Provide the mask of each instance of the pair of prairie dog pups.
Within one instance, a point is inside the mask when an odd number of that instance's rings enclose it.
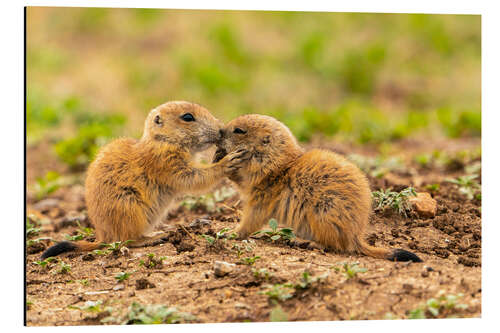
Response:
[[[170,203],[184,193],[205,192],[226,176],[236,184],[244,201],[242,220],[235,231],[240,238],[246,238],[267,223],[270,218],[275,218],[282,224],[292,228],[298,237],[316,242],[338,252],[360,254],[396,261],[422,261],[415,254],[401,249],[392,250],[370,246],[363,239],[371,211],[371,193],[367,179],[357,167],[342,157],[332,152],[321,150],[304,151],[286,126],[272,117],[254,114],[241,116],[231,121],[225,126],[200,105],[187,102],[168,102],[152,110],[146,119],[144,133],[140,140],[118,139],[103,147],[89,167],[85,184],[88,215],[95,227],[96,242],[60,242],[42,253],[43,258],[74,250],[86,251],[96,249],[104,242],[135,240],[130,246],[139,246],[152,238],[146,237],[166,214]],[[197,165],[192,160],[192,153],[206,149],[214,143],[218,148],[211,165]]]

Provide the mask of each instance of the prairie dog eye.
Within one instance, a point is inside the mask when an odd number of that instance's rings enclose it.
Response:
[[[248,131],[246,131],[240,128],[235,128],[233,132],[233,133],[238,134],[244,134]]]
[[[158,115],[157,115],[154,120],[154,123],[160,126],[164,123],[163,122],[160,116]]]
[[[187,113],[183,115],[182,114],[181,118],[183,121],[190,122],[195,121],[195,120],[194,116],[190,113]]]

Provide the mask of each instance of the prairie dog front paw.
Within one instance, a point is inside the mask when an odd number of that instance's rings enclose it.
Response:
[[[240,168],[243,163],[249,159],[250,155],[249,151],[245,149],[239,149],[226,155],[222,160],[224,167],[224,171],[226,174],[230,174]]]

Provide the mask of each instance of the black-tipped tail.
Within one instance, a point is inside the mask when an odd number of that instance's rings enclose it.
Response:
[[[73,243],[68,241],[64,241],[56,244],[49,248],[41,255],[41,259],[43,260],[49,257],[53,257],[58,255],[62,253],[73,251],[77,249],[78,247]]]
[[[396,249],[390,253],[387,257],[387,259],[391,261],[404,262],[408,261],[417,262],[424,262],[417,255],[411,252],[401,249]]]

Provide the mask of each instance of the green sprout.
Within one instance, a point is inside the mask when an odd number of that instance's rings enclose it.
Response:
[[[65,262],[61,260],[60,263],[60,267],[57,273],[62,274],[66,274],[70,272],[71,270],[71,266],[70,264],[66,264]]]
[[[115,276],[114,278],[120,282],[124,281],[128,279],[130,277],[131,273],[125,272],[121,272],[116,275]]]
[[[40,177],[36,178],[35,185],[34,183],[33,189],[35,193],[36,200],[40,200],[59,189],[62,184],[60,174],[54,171],[48,171],[44,177]]]
[[[249,253],[253,251],[254,249],[255,242],[252,240],[243,240],[242,243],[234,243],[232,247],[236,253],[238,258],[240,258],[244,251],[245,251]]]
[[[426,303],[418,308],[409,311],[408,316],[409,319],[425,319],[429,317],[434,318],[438,318],[441,314],[441,316],[450,317],[451,312],[458,310],[463,310],[469,307],[465,304],[460,304],[456,301],[464,295],[460,293],[456,295],[451,294],[447,295],[443,294],[437,298],[428,299]]]
[[[343,266],[343,272],[346,277],[348,280],[357,276],[358,273],[363,273],[367,271],[367,270],[368,269],[357,266],[360,264],[357,262],[349,264],[350,263],[343,263],[342,268]],[[334,267],[335,271],[340,272],[342,270],[338,267]]]
[[[475,179],[479,176],[476,174],[471,175],[467,175],[459,177],[455,179],[447,179],[448,182],[455,184],[459,187],[459,192],[464,195],[470,200],[474,198],[480,198],[481,193],[480,192],[480,185]]]
[[[253,275],[256,279],[260,279],[268,281],[272,276],[272,273],[268,271],[268,270],[264,268],[258,269],[253,268],[252,271]]]
[[[251,266],[252,265],[258,260],[262,257],[259,256],[255,256],[253,257],[249,257],[241,258],[240,260],[243,264]]]
[[[35,261],[34,264],[38,265],[43,268],[47,268],[49,263],[58,259],[54,258],[55,257],[49,257],[41,261]]]
[[[77,221],[78,229],[79,229],[79,233],[75,235],[71,236],[70,235],[66,235],[66,239],[72,241],[77,241],[82,240],[85,238],[92,237],[94,236],[94,232],[92,228],[84,227],[82,227],[79,221]]]
[[[290,228],[282,228],[278,229],[278,223],[276,219],[272,218],[269,221],[269,225],[271,229],[272,230],[263,230],[253,233],[253,235],[257,235],[262,234],[266,236],[272,240],[273,242],[283,238],[281,239],[290,240],[296,237],[295,236],[292,229]]]
[[[36,235],[40,232],[41,229],[40,228],[36,228],[36,226],[35,222],[33,221],[34,223],[31,223],[31,221],[29,217],[26,220],[26,237],[30,237]]]
[[[269,300],[282,301],[284,301],[292,297],[293,297],[294,289],[292,284],[288,283],[287,284],[283,284],[265,285],[266,290],[265,291],[261,291],[260,294],[263,294],[268,296]]]
[[[103,311],[110,311],[107,309],[102,309],[101,307],[103,303],[102,299],[97,301],[86,301],[83,306],[81,306],[69,305],[68,308],[72,309],[76,309],[81,311],[93,313],[99,313]]]
[[[128,312],[122,324],[172,324],[196,321],[195,317],[189,313],[179,311],[174,307],[166,307],[162,305],[148,305],[144,306],[135,302],[134,302],[128,307]]]
[[[155,258],[155,254],[154,253],[150,253],[147,255],[148,259],[149,260],[145,261],[141,259],[139,262],[139,266],[144,266],[148,268],[155,268],[160,267],[163,265],[163,261],[168,258],[166,256],[158,257],[160,258]]]

